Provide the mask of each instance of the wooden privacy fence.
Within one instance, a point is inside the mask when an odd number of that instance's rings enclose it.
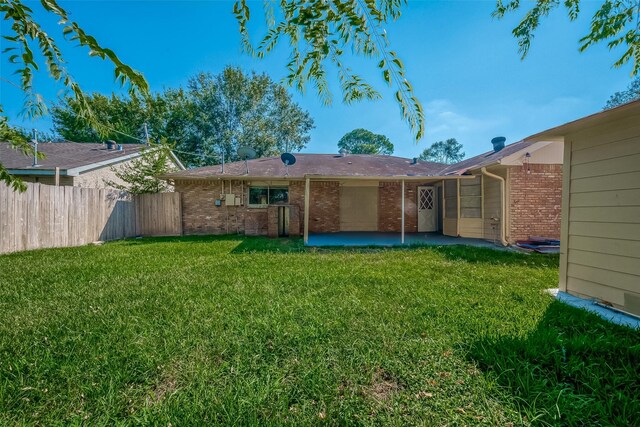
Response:
[[[182,235],[180,193],[164,193],[134,196],[115,190],[43,185],[27,183],[27,191],[21,193],[13,191],[0,182],[0,253],[42,248],[74,246],[87,244],[96,241],[114,240],[142,235],[147,236]]]

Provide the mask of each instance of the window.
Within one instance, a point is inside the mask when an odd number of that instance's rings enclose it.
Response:
[[[284,187],[279,187],[257,186],[249,188],[249,207],[265,207],[271,204],[284,204],[288,203],[288,188]]]
[[[481,180],[481,176],[477,176],[472,180],[460,180],[460,214],[462,218],[481,218],[482,216]]]

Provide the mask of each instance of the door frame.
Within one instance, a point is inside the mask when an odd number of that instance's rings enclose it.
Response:
[[[418,232],[438,232],[438,213],[437,213],[439,202],[438,203],[437,190],[435,184],[431,184],[429,185],[421,185],[417,187],[417,192],[416,194],[417,198],[416,202],[417,212],[417,226]],[[434,220],[430,221],[433,225],[431,229],[420,229],[421,224],[420,217],[421,214],[420,203],[421,190],[426,188],[431,189],[433,206],[431,210],[431,214]]]

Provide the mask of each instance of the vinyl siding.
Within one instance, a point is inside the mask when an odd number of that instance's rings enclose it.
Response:
[[[565,168],[570,171],[564,182],[569,188],[566,203],[567,224],[563,234],[563,250],[561,256],[561,273],[560,286],[568,292],[605,301],[629,312],[640,314],[640,308],[637,303],[640,293],[640,116],[636,116],[591,128],[566,136],[568,155],[565,159]]]
[[[502,215],[500,184],[499,180],[485,176],[483,180],[484,192],[484,218],[483,222],[484,228],[484,238],[493,241],[499,241],[501,238],[502,231],[501,222],[503,220]],[[506,171],[500,170],[490,170],[489,172],[506,178]],[[493,217],[500,218],[495,229],[493,225],[495,221],[491,219]]]

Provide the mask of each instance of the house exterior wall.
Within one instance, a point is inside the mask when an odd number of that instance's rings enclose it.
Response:
[[[560,227],[562,192],[562,164],[531,164],[527,165],[510,167],[508,171],[509,205],[509,226],[508,239],[510,243],[514,243],[518,240],[526,240],[533,236],[541,236],[553,238],[560,238]]]
[[[399,182],[379,182],[378,215],[378,231],[383,232],[401,232],[402,206],[402,184]],[[410,233],[417,232],[417,187],[422,184],[411,182],[405,182],[405,232]]]
[[[610,121],[565,136],[563,217],[561,230],[560,289],[576,295],[602,300],[631,313],[640,314],[640,114],[636,113],[630,117]]]
[[[55,185],[55,175],[19,175],[19,178],[25,182],[38,183],[46,185]],[[73,177],[64,176],[60,176],[59,181],[60,185],[65,186],[73,186]]]
[[[309,232],[314,233],[328,233],[340,231],[340,186],[338,181],[311,181],[310,186],[309,215]]]
[[[502,202],[500,181],[494,177],[483,176],[483,213],[484,217],[483,222],[483,233],[484,239],[500,243],[502,235],[502,221],[509,219],[502,218]],[[508,172],[504,169],[491,169],[487,171],[506,179]]]
[[[247,201],[250,183],[237,180],[213,181],[191,180],[180,180],[175,183],[175,190],[181,193],[182,209],[183,233],[187,235],[224,234],[234,234],[259,235],[277,237],[277,205],[257,208],[249,207]],[[304,205],[304,182],[293,181],[288,183],[289,189],[289,202],[285,205],[290,207],[289,235],[294,237],[302,234],[302,217]],[[242,197],[243,205],[239,206],[227,206],[223,200],[220,207],[215,205],[215,200],[220,199],[222,194],[234,194]]]

